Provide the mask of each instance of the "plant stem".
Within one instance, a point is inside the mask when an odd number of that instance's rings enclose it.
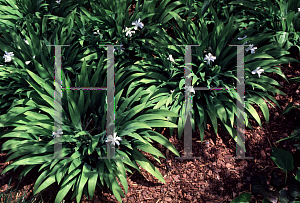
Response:
[[[286,185],[287,177],[287,173],[286,171],[285,183]]]

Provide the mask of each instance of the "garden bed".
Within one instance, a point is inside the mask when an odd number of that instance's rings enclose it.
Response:
[[[151,162],[157,167],[165,179],[166,184],[162,184],[150,174],[141,167],[142,175],[137,170],[131,175],[127,173],[127,179],[129,188],[126,197],[121,199],[125,202],[145,202],[149,203],[168,202],[229,202],[238,195],[243,192],[250,192],[250,178],[256,174],[265,175],[270,182],[270,175],[273,170],[279,173],[282,180],[286,174],[279,170],[270,158],[271,148],[275,146],[289,151],[295,156],[295,147],[287,142],[275,143],[280,139],[287,137],[292,133],[294,128],[299,122],[299,117],[296,121],[293,113],[284,115],[280,115],[290,101],[300,105],[299,83],[295,82],[287,83],[283,78],[271,73],[270,77],[277,80],[283,87],[279,89],[288,94],[284,96],[278,95],[275,97],[281,108],[270,108],[270,120],[268,124],[263,120],[262,113],[258,107],[255,107],[259,114],[262,121],[262,129],[252,120],[253,131],[247,128],[245,132],[246,138],[246,157],[252,157],[255,159],[237,160],[232,160],[227,158],[231,157],[235,157],[236,144],[229,135],[225,133],[219,126],[218,135],[215,135],[213,128],[208,124],[208,129],[205,133],[204,141],[201,145],[199,131],[193,133],[193,156],[202,158],[198,160],[176,160],[174,155],[158,144],[152,144],[166,156],[166,159],[160,159],[162,164],[157,163],[153,158],[150,158]],[[21,182],[17,191],[18,196],[24,192],[28,193],[26,197],[27,200],[33,198],[32,192],[35,181],[38,177],[38,169],[34,168]],[[16,189],[19,175],[25,166],[20,166],[15,172],[11,171],[1,176],[0,181],[0,188],[1,192],[6,191],[10,178],[13,178],[9,189]],[[104,190],[96,188],[94,199],[88,201],[83,194],[82,201],[87,202],[118,202],[106,187]],[[176,128],[171,138],[169,135],[168,129],[161,132],[175,147],[182,157],[183,155],[183,147],[184,134],[179,141]],[[296,63],[284,64],[282,71],[289,78],[300,77],[300,65]],[[45,203],[53,203],[58,190],[57,184],[53,184],[42,193]],[[7,166],[5,152],[1,157],[1,163],[0,172]],[[257,196],[258,199],[252,198],[252,202],[261,202],[264,196]],[[72,195],[69,191],[65,202],[75,202],[70,199]],[[300,58],[297,52],[293,57],[299,60]],[[0,143],[1,146],[8,139],[2,139]],[[290,173],[295,173],[296,168]],[[298,140],[294,143],[300,143]]]

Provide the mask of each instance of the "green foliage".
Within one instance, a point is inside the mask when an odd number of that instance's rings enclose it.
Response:
[[[241,194],[236,198],[232,201],[230,202],[233,203],[238,203],[242,202],[245,203],[249,203],[252,197],[253,196],[249,193],[243,193]]]
[[[268,73],[274,72],[287,80],[278,65],[296,61],[286,56],[291,45],[299,47],[299,13],[295,9],[300,6],[296,0],[278,1],[273,4],[270,0],[258,1],[219,1],[165,0],[161,1],[129,0],[111,1],[107,0],[95,1],[62,1],[58,3],[48,0],[19,1],[13,0],[0,0],[0,51],[0,56],[6,52],[14,52],[13,60],[6,62],[4,58],[0,57],[0,127],[12,127],[12,129],[0,133],[1,138],[12,138],[3,144],[2,151],[8,150],[9,160],[15,161],[4,169],[3,173],[22,165],[27,165],[20,177],[24,177],[32,168],[39,166],[41,173],[34,186],[34,195],[56,182],[61,186],[54,202],[61,202],[72,187],[73,197],[80,203],[83,192],[92,199],[96,186],[107,185],[120,203],[124,194],[116,178],[121,182],[127,194],[126,170],[131,173],[130,167],[139,170],[140,165],[164,184],[164,180],[158,169],[138,150],[150,153],[160,164],[160,157],[166,158],[151,144],[153,140],[163,145],[179,157],[177,150],[167,139],[153,129],[168,127],[172,135],[174,128],[178,128],[179,139],[181,138],[186,120],[184,115],[189,109],[184,108],[185,80],[184,76],[185,60],[185,47],[175,45],[198,44],[193,47],[191,78],[193,87],[225,87],[229,90],[196,91],[192,94],[191,119],[193,132],[198,125],[202,141],[207,124],[211,122],[216,134],[219,123],[243,148],[245,144],[236,139],[235,123],[237,91],[233,89],[237,86],[237,51],[233,44],[253,44],[256,48],[255,53],[245,52],[245,125],[251,129],[249,118],[255,119],[260,126],[261,120],[252,105],[256,104],[260,107],[267,122],[269,121],[269,110],[266,102],[278,104],[273,97],[275,93],[285,94],[273,86],[280,86],[278,82],[268,77]],[[61,155],[70,159],[47,159],[53,157],[54,140],[51,135],[53,130],[54,91],[53,84],[54,76],[53,65],[55,61],[54,47],[48,44],[71,45],[62,47],[62,70],[61,79],[63,87],[107,87],[107,49],[104,45],[123,45],[114,49],[115,61],[115,131],[122,140],[115,150],[116,157],[124,157],[124,159],[97,159],[106,156],[106,95],[104,91],[63,90],[61,102],[62,111],[63,135],[61,139],[62,148]],[[273,148],[272,159],[285,172],[292,170],[290,154]],[[256,67],[260,67],[265,71],[259,76],[251,73]],[[237,201],[250,201],[248,193],[241,195]],[[131,23],[138,20],[144,24],[135,30]],[[208,64],[206,56],[210,53],[217,58]],[[132,4],[136,3],[134,12],[129,15],[128,10]],[[171,37],[165,30],[170,28],[173,32]],[[286,154],[290,159],[283,160],[281,154]],[[127,28],[134,32],[132,36],[128,35]],[[293,109],[290,104],[284,113]],[[263,189],[266,196],[273,196]],[[294,135],[289,139],[296,139],[298,135]],[[247,39],[238,40],[246,35]],[[279,193],[284,198],[285,192]],[[175,59],[171,62],[170,55]]]

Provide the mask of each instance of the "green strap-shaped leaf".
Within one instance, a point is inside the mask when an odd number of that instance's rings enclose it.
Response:
[[[166,100],[167,100],[169,96],[167,95],[163,97],[161,97],[161,98],[157,104],[156,104],[154,108],[158,108],[157,109],[161,107],[166,104]]]
[[[225,109],[221,102],[215,97],[214,100],[214,106],[221,121],[227,122],[227,114]]]
[[[14,168],[16,169],[19,165],[15,166],[16,165],[11,165],[11,164],[7,166],[6,166],[4,170],[2,171],[1,175],[4,174],[10,170]]]
[[[58,186],[59,185],[62,179],[66,173],[68,169],[67,167],[60,167],[62,168],[58,168],[55,176]]]
[[[112,161],[108,159],[104,159],[105,165],[106,163],[106,168],[107,168],[110,174],[112,174],[114,170],[113,165],[111,162]]]
[[[185,118],[184,114],[185,110],[184,108],[180,108],[180,117],[178,119],[178,135],[180,140],[185,126],[184,123],[184,118]]]
[[[80,94],[77,106],[78,106],[79,109],[82,110],[84,109],[84,95],[83,90],[80,90]],[[85,116],[83,115],[87,112],[81,111],[80,111],[81,116]]]
[[[216,111],[214,106],[209,103],[208,105],[209,105],[207,110],[206,110],[209,116],[211,121],[216,134],[217,134],[218,127],[217,122],[217,116]]]
[[[248,81],[246,81],[245,84],[247,85],[251,85],[254,91],[255,86],[257,89],[260,89],[264,91],[266,90],[265,87],[262,86],[256,83]]]
[[[205,112],[203,106],[200,104],[196,103],[197,108],[200,118],[200,123],[198,124],[199,126],[202,125],[202,124],[204,120],[204,116]]]
[[[289,137],[284,138],[277,141],[277,143],[283,141],[289,141],[300,140],[300,126],[297,126]]]
[[[136,119],[136,120],[143,121],[156,120],[154,119],[166,120],[165,116],[160,115],[156,114],[145,114],[138,116]]]
[[[55,176],[54,174],[50,176],[36,189],[35,194],[36,194],[48,187],[55,182]]]
[[[120,136],[126,135],[127,136],[131,137],[135,139],[137,139],[144,143],[146,143],[146,141],[137,133],[132,133],[129,131],[123,131],[125,130],[121,131]]]
[[[121,175],[123,174],[117,173],[116,175],[118,178],[120,182],[123,186],[125,190],[126,195],[128,191],[128,184],[126,179],[125,176]]]
[[[179,127],[177,125],[173,123],[168,121],[158,120],[150,120],[146,122],[148,126],[149,125],[151,128],[156,127],[170,127],[175,128]]]
[[[267,54],[259,53],[261,54],[250,54],[246,56],[245,55],[244,61],[245,63],[251,61],[255,59],[265,59],[270,58],[268,59],[273,59],[273,57],[271,55]]]
[[[39,176],[34,185],[33,193],[34,195],[38,193],[36,191],[44,179],[50,174],[51,170],[49,169],[47,170],[46,170]]]
[[[22,172],[21,171],[20,177],[25,177],[28,172],[35,167],[37,166],[34,165],[28,165],[30,166],[26,166]]]
[[[114,174],[108,174],[111,184],[111,189],[113,193],[113,194],[119,202],[122,202],[120,195],[120,193],[123,197],[125,196],[121,188],[117,182],[114,176],[112,175]]]
[[[124,131],[128,131],[130,130],[131,132],[139,129],[151,129],[151,127],[144,122],[134,121],[130,121],[126,123],[125,123],[121,129],[122,131],[124,128]]]
[[[150,144],[146,144],[139,141],[140,140],[135,140],[133,143],[133,147],[135,147],[145,152],[147,152],[153,155],[157,155],[156,156],[165,158],[165,156],[158,150]]]
[[[65,159],[63,160],[57,159],[53,160],[52,161],[52,162],[50,166],[50,170],[51,169],[55,166],[55,168],[57,168],[61,167],[61,166],[66,164],[72,160],[73,159]],[[62,157],[63,157],[69,154],[69,152],[63,148],[61,155],[62,153]],[[49,146],[48,148],[50,148]],[[53,148],[52,146],[51,148]]]
[[[258,123],[260,126],[261,128],[261,121],[256,111],[251,105],[251,104],[248,103],[250,102],[245,102],[245,109],[249,110],[248,111],[254,118]]]
[[[286,114],[287,113],[294,108],[293,103],[294,102],[290,102],[287,106],[282,113],[282,115]]]
[[[123,122],[129,121],[129,120],[140,112],[144,109],[145,109],[146,105],[147,104],[143,103],[141,104],[136,106],[129,110],[127,116],[125,117]]]
[[[116,155],[116,157],[123,157],[125,158],[121,161],[128,165],[134,168],[140,172],[140,170],[135,162],[132,162],[131,160],[126,153],[117,149],[116,148],[116,153],[117,151],[119,155]]]
[[[37,49],[41,48],[40,47],[40,42],[39,38],[40,39],[36,34],[36,33],[33,29],[32,25],[29,22],[29,17],[26,17],[26,23],[28,31],[30,36],[29,40],[30,40],[29,42],[32,46],[33,51],[35,52],[36,51],[37,53]],[[40,51],[39,49],[38,51]]]
[[[126,176],[126,172],[123,161],[122,162],[123,158],[122,160],[118,159],[114,159],[115,163],[117,167],[117,169],[121,175],[122,174],[125,178]],[[117,154],[116,157],[119,157]]]
[[[109,173],[105,168],[104,170],[103,177],[105,182],[107,186],[107,187],[111,188],[111,184],[112,182],[110,180],[109,176],[113,174]]]
[[[80,166],[82,162],[81,163],[80,159],[77,158],[73,160],[69,167],[68,173],[70,173],[71,172],[79,166]],[[71,157],[72,159],[72,156]]]
[[[32,151],[32,149],[30,150],[26,150],[26,147],[23,147],[22,146],[22,151],[17,151],[10,156],[6,161],[7,162],[11,160],[21,156],[24,155],[28,154],[31,150]],[[27,146],[27,147],[32,148],[33,147],[31,146]]]
[[[35,109],[35,107],[15,107],[11,109],[8,111],[9,112],[0,116],[0,120],[3,121],[9,122],[10,121],[19,115],[24,113],[25,112],[29,110]],[[1,122],[0,125],[0,127],[4,127],[5,122]]]
[[[177,114],[172,111],[164,109],[150,109],[146,111],[145,110],[145,114],[151,114],[160,115],[166,117],[179,117],[178,114]]]
[[[141,154],[138,150],[134,148],[134,153],[132,155],[136,162],[142,167],[163,183],[165,183],[163,176],[161,174],[157,168]]]
[[[23,138],[29,140],[33,140],[33,139],[28,133],[20,132],[9,132],[11,133],[6,133],[8,134],[1,135],[1,138],[9,138],[7,137],[14,138]]]
[[[54,203],[61,203],[61,202],[67,194],[72,186],[75,184],[77,179],[76,178],[74,179],[67,184],[63,186],[62,186],[57,195]]]
[[[97,170],[93,171],[90,171],[89,173],[88,188],[88,192],[91,199],[93,198],[94,194],[97,181],[98,177],[98,175]]]
[[[47,91],[47,92],[51,98],[54,98],[54,88],[49,85],[45,80],[45,79],[40,78],[40,77],[31,71],[26,69],[27,71],[34,81]]]
[[[97,167],[98,170],[99,178],[101,182],[102,185],[104,185],[103,176],[104,178],[104,163],[102,162],[100,162],[98,168]]]
[[[37,156],[32,154],[28,154],[30,155],[25,156],[18,160],[10,164],[13,165],[31,165],[42,164],[47,161],[46,157],[53,157],[53,154],[42,156]],[[50,160],[49,158],[48,160]]]
[[[99,142],[100,137],[102,137],[102,134],[99,134],[92,137],[92,143],[90,145],[90,149],[89,153],[91,154],[95,149]]]
[[[236,136],[236,130],[231,124],[229,120],[227,123],[223,123],[223,124],[225,128],[233,138],[234,137]]]
[[[251,98],[248,98],[248,100],[250,100],[256,103],[261,109],[265,118],[267,123],[269,122],[269,112],[268,107],[266,103],[261,97],[255,95]]]
[[[80,120],[80,113],[78,108],[74,100],[72,99],[74,98],[68,97],[69,103],[68,102],[69,111],[73,125],[77,127],[77,129],[81,130],[82,132],[82,128]],[[70,102],[72,105],[72,106],[71,108]]]
[[[172,143],[165,137],[159,133],[155,131],[148,131],[148,132],[150,135],[149,139],[150,138],[161,144],[171,151],[176,155],[179,157],[180,157],[180,155]]]
[[[54,108],[54,101],[53,97],[50,97],[46,95],[42,89],[35,84],[30,82],[26,80],[35,90],[42,98],[45,101],[50,105],[50,107]],[[28,71],[30,70],[25,69]],[[59,103],[55,104],[58,105],[58,104]]]
[[[23,113],[25,114],[23,115],[26,115],[26,118],[33,120],[43,120],[54,119],[50,117],[50,116],[35,112],[31,111],[27,111]]]
[[[89,177],[90,168],[91,168],[88,164],[84,163],[81,176],[79,184],[79,189],[78,193],[81,194],[82,194],[83,189],[85,185],[86,184]],[[78,202],[79,200],[80,202],[81,196],[81,195],[80,195],[76,197]]]

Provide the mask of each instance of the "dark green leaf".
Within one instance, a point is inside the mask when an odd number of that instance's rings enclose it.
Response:
[[[276,147],[272,147],[272,153],[271,158],[279,168],[283,170],[284,172],[288,172],[294,169],[293,161],[293,157],[292,157],[291,153],[285,150],[280,149]]]

